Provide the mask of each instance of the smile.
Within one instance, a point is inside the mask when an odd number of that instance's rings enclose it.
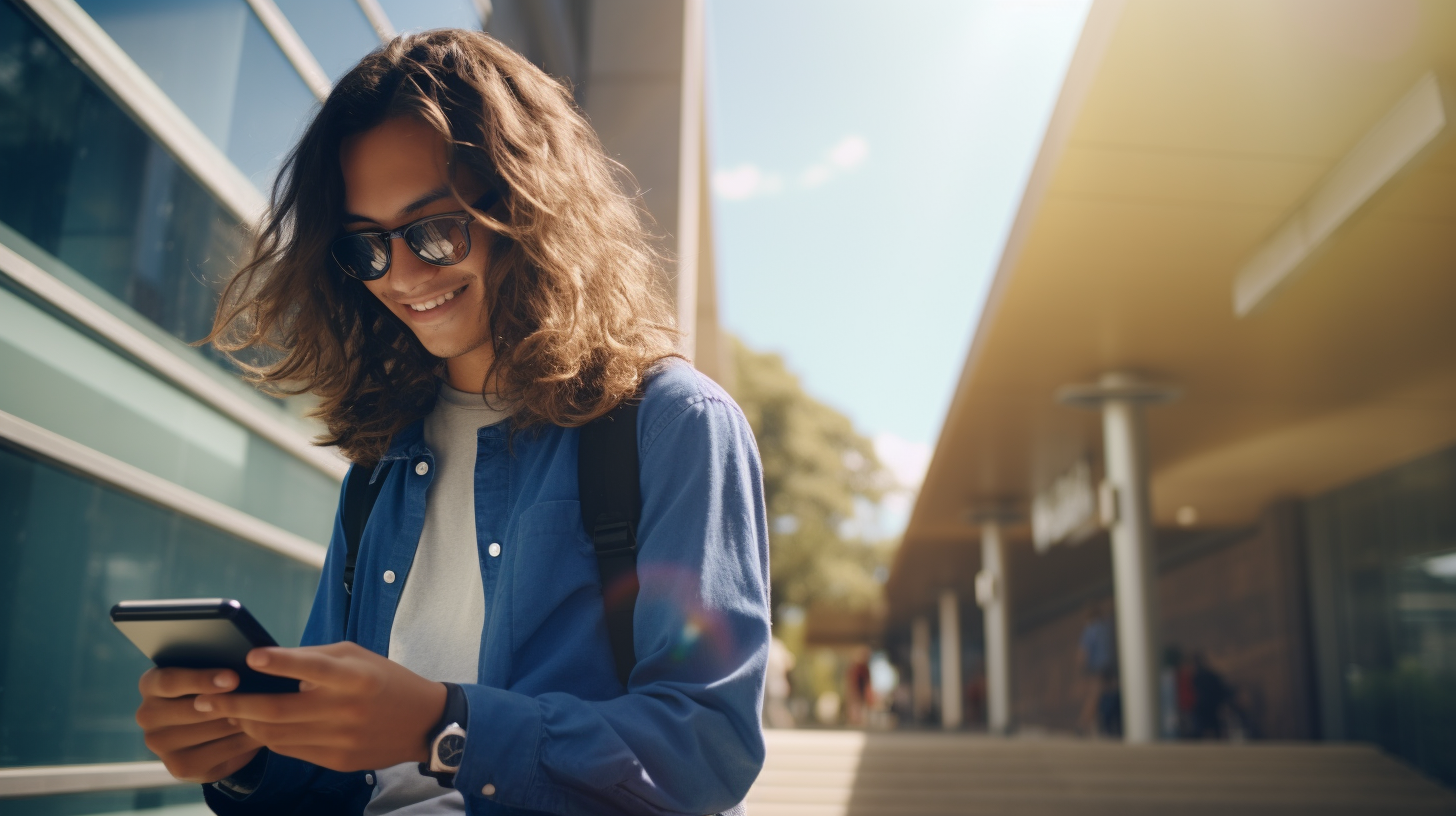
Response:
[[[464,291],[467,286],[463,286],[458,289],[443,294],[432,299],[416,303],[404,304],[409,308],[416,312],[423,312],[428,311],[437,307],[452,299],[457,295]]]

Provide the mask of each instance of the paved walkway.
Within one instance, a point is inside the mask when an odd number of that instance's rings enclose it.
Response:
[[[1014,739],[928,733],[770,730],[767,763],[748,800],[751,816],[1115,816],[1189,815],[1291,816],[1295,814],[1388,816],[1456,814],[1456,795],[1375,749],[1359,744],[1278,743],[1126,745],[1066,738]]]

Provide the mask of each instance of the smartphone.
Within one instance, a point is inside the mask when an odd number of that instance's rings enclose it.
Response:
[[[122,633],[160,668],[176,667],[200,669],[227,668],[239,673],[240,682],[235,691],[247,693],[286,693],[299,691],[299,680],[260,673],[246,666],[245,657],[252,648],[278,645],[241,603],[230,598],[121,601],[110,610],[111,620]]]

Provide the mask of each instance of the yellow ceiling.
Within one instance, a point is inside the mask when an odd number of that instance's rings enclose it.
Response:
[[[914,561],[976,537],[969,512],[986,503],[1022,503],[1081,455],[1100,455],[1100,423],[1094,413],[1060,405],[1052,397],[1059,386],[1092,381],[1107,370],[1135,370],[1182,386],[1180,401],[1148,410],[1155,521],[1169,526],[1178,507],[1195,506],[1201,525],[1245,524],[1274,497],[1311,495],[1456,441],[1456,138],[1391,183],[1333,237],[1306,270],[1248,318],[1234,317],[1231,286],[1240,267],[1301,203],[1326,172],[1430,70],[1446,84],[1456,80],[1456,2],[1401,0],[1135,0],[1095,6],[1007,249],[909,527],[890,595],[921,594]]]

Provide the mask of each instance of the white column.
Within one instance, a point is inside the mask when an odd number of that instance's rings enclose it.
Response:
[[[916,722],[924,722],[929,716],[932,706],[932,685],[930,647],[930,622],[925,616],[918,616],[912,621],[911,640],[912,707]]]
[[[941,593],[939,606],[940,618],[941,705],[942,727],[948,730],[959,729],[963,720],[963,709],[962,704],[963,686],[961,674],[961,640],[959,626],[959,608],[957,594],[951,590],[946,590]]]
[[[1150,508],[1145,435],[1142,404],[1134,399],[1113,397],[1103,401],[1104,449],[1106,477],[1116,492],[1116,515],[1111,534],[1118,643],[1119,668],[1125,741],[1133,743],[1154,742],[1158,733],[1157,622],[1156,572]]]
[[[982,524],[982,569],[976,579],[977,602],[983,610],[988,729],[991,733],[1004,734],[1010,730],[1010,669],[1008,601],[1004,545],[999,523],[991,521]]]

